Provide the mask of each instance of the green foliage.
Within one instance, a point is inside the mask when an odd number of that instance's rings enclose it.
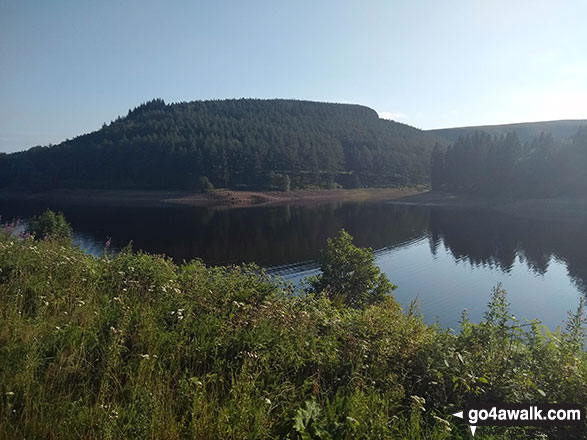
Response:
[[[364,106],[288,100],[241,99],[185,102],[167,105],[163,100],[152,100],[132,110],[128,114],[94,132],[82,135],[53,147],[36,147],[23,152],[0,156],[0,187],[10,186],[36,190],[45,190],[53,188],[183,188],[191,190],[199,186],[201,176],[206,176],[215,188],[271,189],[273,184],[267,177],[271,172],[281,175],[283,180],[276,188],[287,191],[287,178],[293,188],[331,187],[333,180],[350,172],[355,176],[349,184],[356,185],[360,181],[363,186],[391,186],[427,183],[429,171],[429,156],[434,138],[418,129],[402,124],[379,119],[375,111]]]
[[[269,175],[270,185],[271,188],[286,192],[286,191],[290,191],[291,181],[287,174],[283,174],[271,172]]]
[[[214,187],[213,185],[208,178],[209,177],[204,176],[200,176],[199,179],[199,189],[203,191],[206,191],[214,189]]]
[[[27,231],[36,238],[41,239],[49,239],[67,243],[71,242],[73,230],[62,212],[55,213],[53,210],[46,210],[41,215],[31,217],[27,224]]]
[[[542,133],[532,141],[522,144],[515,132],[493,137],[483,132],[476,132],[469,136],[460,138],[445,151],[436,146],[432,155],[431,178],[433,189],[465,192],[488,197],[525,198],[539,198],[587,194],[587,182],[584,177],[587,164],[587,126],[579,129],[570,140],[557,140],[550,134]]]
[[[449,415],[471,400],[517,402],[587,402],[587,356],[578,340],[586,329],[582,310],[572,313],[568,325],[551,332],[537,322],[521,323],[510,313],[503,288],[493,291],[486,320],[476,325],[464,317],[460,335],[426,325],[413,309],[403,311],[391,297],[364,309],[344,308],[324,296],[296,297],[256,266],[207,267],[197,260],[178,266],[168,259],[125,250],[117,255],[95,258],[55,241],[19,238],[0,229],[0,438],[61,439],[249,439],[276,438],[445,440],[471,438],[467,428]],[[529,438],[584,439],[584,426],[577,428],[479,428],[475,439],[525,439]]]
[[[291,183],[290,177],[286,174],[284,174],[280,180],[279,185],[279,190],[285,192],[290,191],[290,187]]]
[[[294,418],[294,428],[297,432],[302,440],[312,440],[316,439],[325,440],[333,438],[324,426],[324,419],[322,416],[320,406],[313,400],[311,401],[306,401],[304,407],[298,409]]]
[[[322,251],[319,257],[321,274],[315,276],[310,279],[311,291],[317,294],[324,294],[332,300],[353,308],[362,308],[383,301],[388,294],[398,286],[392,285],[386,276],[377,266],[374,261],[374,256],[370,248],[360,248],[354,245],[352,236],[342,228],[337,237],[328,239],[326,248]]]

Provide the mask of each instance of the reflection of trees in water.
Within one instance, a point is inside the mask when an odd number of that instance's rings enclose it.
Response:
[[[572,223],[543,222],[518,218],[490,211],[446,210],[399,206],[382,203],[329,203],[325,204],[222,210],[182,207],[148,208],[111,208],[50,206],[62,210],[76,231],[90,234],[99,241],[105,241],[107,236],[112,236],[116,245],[123,246],[132,240],[135,248],[154,253],[164,253],[179,261],[200,258],[211,264],[237,263],[254,261],[262,265],[285,265],[315,259],[327,238],[335,235],[343,227],[355,237],[356,244],[375,248],[394,248],[428,235],[431,251],[435,254],[442,245],[458,260],[465,260],[476,266],[494,267],[509,273],[518,257],[537,274],[545,274],[552,256],[565,263],[570,276],[581,290],[587,293],[587,259],[585,252],[587,241],[587,221]],[[1,206],[6,219],[11,217],[11,211],[24,218],[43,211],[48,206],[20,205],[12,207],[5,205]]]
[[[316,258],[320,249],[324,247],[327,238],[336,235],[341,228],[347,229],[354,237],[357,244],[374,248],[393,247],[426,235],[428,227],[428,212],[423,209],[394,207],[390,205],[375,203],[330,203],[323,204],[296,206],[284,206],[223,210],[183,207],[147,208],[125,207],[112,208],[57,206],[52,208],[63,210],[76,231],[89,234],[100,241],[111,235],[116,245],[122,247],[132,240],[134,248],[153,253],[164,253],[179,261],[200,258],[211,264],[237,263],[254,261],[262,265],[292,264]],[[34,214],[47,207],[21,205],[13,208],[16,214],[24,217]]]
[[[473,265],[495,267],[507,272],[511,271],[517,257],[536,273],[541,275],[546,273],[551,258],[556,258],[565,263],[570,277],[582,291],[587,293],[587,258],[584,247],[587,243],[587,224],[583,222],[547,222],[514,217],[492,211],[432,210],[430,216],[430,244],[432,252],[436,252],[442,242],[455,259],[468,261]]]
[[[381,204],[326,204],[311,206],[285,206],[257,209],[253,208],[221,211],[216,211],[212,220],[203,225],[198,212],[176,219],[176,226],[166,233],[150,238],[150,246],[163,249],[177,260],[199,257],[211,263],[255,261],[263,265],[289,264],[316,258],[320,249],[324,247],[327,238],[336,235],[341,228],[347,229],[354,237],[357,244],[376,248],[395,246],[426,234],[429,216],[425,210],[393,209]],[[180,236],[176,231],[183,231]]]

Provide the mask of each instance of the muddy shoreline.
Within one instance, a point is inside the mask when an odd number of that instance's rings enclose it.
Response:
[[[337,189],[297,190],[285,192],[273,191],[260,192],[250,191],[215,190],[204,193],[191,193],[183,191],[112,190],[56,190],[35,193],[20,191],[0,191],[0,201],[14,201],[46,202],[86,206],[121,206],[144,207],[164,207],[172,205],[176,205],[221,208],[236,208],[288,204],[297,204],[327,202],[366,201],[387,201],[412,196],[422,192],[420,188],[362,188],[360,189]]]

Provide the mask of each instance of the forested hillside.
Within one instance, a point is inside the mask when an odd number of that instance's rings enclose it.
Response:
[[[587,195],[587,125],[577,131],[570,139],[557,140],[549,133],[542,133],[530,142],[522,143],[515,132],[500,136],[494,136],[481,132],[461,138],[446,150],[436,146],[433,152],[431,176],[433,189],[466,192],[485,196],[531,198]]]
[[[430,130],[429,133],[433,134],[451,143],[455,142],[461,137],[473,135],[476,131],[481,131],[493,136],[501,136],[514,131],[522,142],[531,142],[535,137],[539,136],[542,132],[549,133],[557,140],[564,140],[569,138],[575,134],[579,128],[587,124],[587,120],[559,120],[557,121],[548,121],[493,125],[460,127]]]
[[[14,187],[35,190],[58,188],[180,188],[192,190],[219,187],[259,189],[280,189],[314,187],[333,187],[386,186],[425,183],[429,178],[429,159],[435,137],[407,125],[380,119],[374,110],[359,105],[331,104],[304,101],[243,99],[166,104],[163,100],[155,99],[136,108],[99,130],[50,147],[36,147],[23,152],[0,156],[0,187]]]

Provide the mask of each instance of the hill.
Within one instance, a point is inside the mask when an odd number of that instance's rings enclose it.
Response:
[[[437,136],[448,142],[456,142],[461,137],[473,135],[477,131],[482,131],[492,136],[501,136],[514,131],[522,142],[530,142],[542,133],[549,133],[556,139],[560,140],[567,139],[573,136],[580,127],[587,125],[587,120],[566,120],[535,122],[520,123],[496,125],[474,126],[428,130],[428,132]]]
[[[426,183],[429,179],[430,152],[436,140],[434,136],[404,124],[380,119],[375,111],[365,106],[276,99],[272,100],[242,99],[187,102],[167,104],[162,99],[154,99],[137,107],[101,129],[49,147],[36,147],[23,152],[0,155],[0,187],[22,188],[39,191],[56,188],[161,189],[167,188],[204,189],[214,186],[241,189],[280,189],[316,187],[329,188],[335,187],[386,186]]]

